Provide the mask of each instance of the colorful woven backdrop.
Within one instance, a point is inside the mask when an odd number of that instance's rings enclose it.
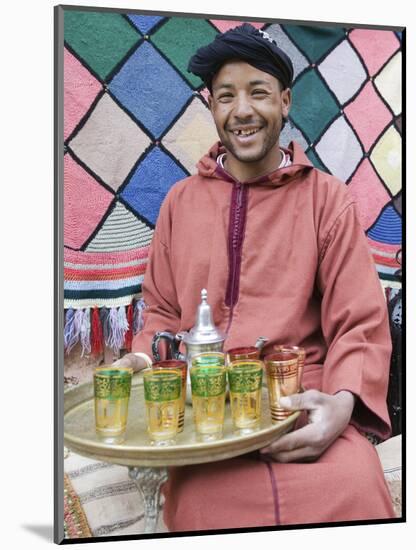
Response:
[[[85,11],[66,8],[64,14],[64,247],[64,269],[65,347],[68,352],[80,341],[83,353],[99,354],[105,345],[117,350],[130,347],[133,333],[140,328],[143,305],[139,298],[151,240],[160,206],[167,192],[175,182],[195,172],[195,164],[218,138],[207,105],[207,91],[200,79],[187,72],[187,62],[197,48],[212,41],[217,34],[238,25],[242,21],[118,13],[113,11]],[[349,187],[357,202],[360,216],[381,279],[388,287],[398,267],[397,255],[401,247],[402,226],[401,217],[401,66],[401,34],[394,31],[250,22],[266,32],[288,53],[294,63],[293,107],[281,140],[283,147],[293,139],[297,140],[317,167],[342,179]]]

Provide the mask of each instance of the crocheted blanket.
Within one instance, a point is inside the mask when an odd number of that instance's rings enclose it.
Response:
[[[150,244],[161,203],[174,183],[195,171],[195,163],[218,138],[207,105],[207,92],[199,78],[187,72],[187,61],[197,48],[240,22],[190,17],[167,17],[83,10],[65,10],[64,91],[64,253],[65,347],[68,351],[80,341],[84,353],[100,353],[106,344],[114,349],[130,348],[133,332],[140,329],[143,304],[139,299]],[[316,167],[333,174],[345,181],[357,202],[360,216],[381,280],[391,282],[398,267],[397,254],[401,246],[401,66],[401,34],[391,31],[336,27],[319,27],[253,22],[256,27],[265,30],[288,54],[294,63],[293,108],[281,138],[283,147],[292,139],[298,140]]]

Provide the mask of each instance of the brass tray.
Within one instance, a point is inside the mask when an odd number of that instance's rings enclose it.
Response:
[[[224,434],[222,439],[210,442],[198,442],[195,435],[192,410],[191,405],[186,405],[184,431],[177,436],[175,445],[160,447],[152,446],[147,435],[142,375],[138,374],[133,377],[132,391],[129,404],[127,428],[124,443],[117,445],[105,444],[96,437],[95,429],[93,387],[92,383],[86,383],[64,392],[64,444],[70,449],[79,454],[102,461],[129,466],[147,466],[152,467],[179,466],[212,462],[230,458],[256,450],[266,446],[279,437],[292,429],[300,412],[295,412],[285,420],[277,424],[271,424],[268,400],[267,389],[263,386],[261,426],[257,432],[242,436],[233,434],[230,406],[229,402],[226,403]]]

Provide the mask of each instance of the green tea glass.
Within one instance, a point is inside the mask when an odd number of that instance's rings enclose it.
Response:
[[[177,435],[182,388],[182,375],[180,370],[176,370],[159,368],[155,368],[143,371],[144,390],[147,420],[148,433],[153,445],[161,446],[173,444]]]
[[[193,412],[197,439],[201,441],[209,441],[218,439],[222,437],[224,420],[225,406],[226,380],[226,372],[225,367],[221,366],[192,366],[190,370]]]
[[[230,364],[227,370],[230,392],[230,401],[234,430],[238,435],[242,435],[250,433],[258,429],[260,425],[261,413],[262,387],[263,365],[262,361],[258,360],[243,360],[241,361],[235,361]]]
[[[133,372],[133,368],[123,367],[102,366],[94,369],[93,377],[94,383],[95,419],[97,436],[104,442],[110,444],[118,444],[123,442],[127,423],[129,398],[130,398],[131,386]]]

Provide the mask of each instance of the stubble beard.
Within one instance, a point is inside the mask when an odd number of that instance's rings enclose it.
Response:
[[[254,152],[253,153],[247,152],[245,155],[244,151],[240,153],[233,144],[226,131],[221,132],[220,137],[222,143],[228,152],[232,155],[239,161],[245,163],[250,163],[259,162],[263,160],[274,147],[278,144],[281,130],[282,128],[282,120],[280,125],[268,132],[265,138],[260,151],[258,153]],[[267,127],[263,127],[267,130]]]

